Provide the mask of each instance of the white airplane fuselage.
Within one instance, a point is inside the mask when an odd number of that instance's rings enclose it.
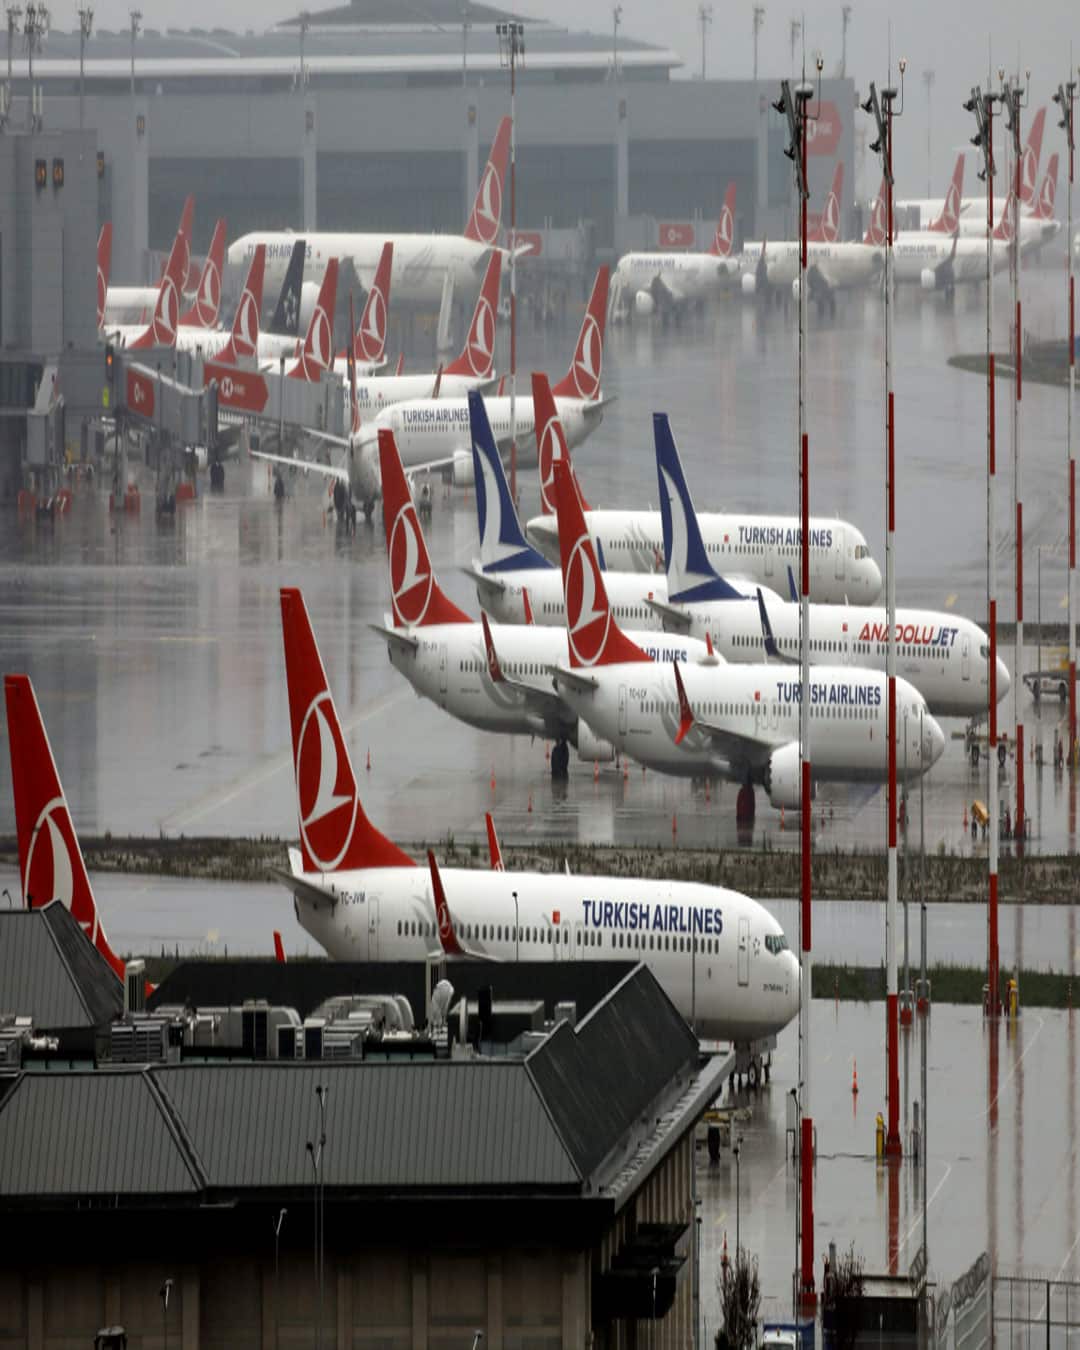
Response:
[[[831,290],[866,287],[881,275],[884,266],[883,249],[857,242],[841,243],[808,243],[808,269],[818,274],[822,282]],[[770,287],[790,287],[800,276],[800,246],[797,240],[765,243],[766,271]],[[743,276],[755,276],[761,254],[762,243],[752,241],[745,244],[742,257]]]
[[[612,277],[612,287],[615,292],[629,293],[631,299],[639,290],[648,290],[657,278],[676,301],[687,301],[716,296],[739,275],[739,265],[735,258],[699,252],[631,252],[620,257]]]
[[[746,514],[699,512],[698,519],[708,558],[717,572],[725,576],[733,574],[783,593],[788,588],[787,567],[799,574],[801,529],[797,518]],[[822,603],[873,603],[881,592],[881,574],[860,531],[842,520],[810,517],[811,598]],[[591,536],[609,570],[657,571],[664,557],[660,511],[597,509],[584,513]],[[533,516],[526,526],[527,538],[551,560],[558,561],[558,533],[554,516]]]
[[[646,665],[612,664],[589,671],[595,689],[557,674],[554,681],[565,702],[602,738],[651,769],[682,777],[708,774],[764,782],[775,805],[797,805],[799,790],[798,724],[801,687],[797,670],[779,665],[684,665],[679,668],[695,722],[679,745],[675,743],[681,724],[679,695],[671,663]],[[810,740],[813,780],[882,783],[887,775],[887,682],[881,673],[823,666],[811,671]],[[920,694],[905,680],[897,679],[897,703],[900,734],[911,738],[906,757],[909,777],[919,774],[921,727],[924,765],[927,769],[944,749],[944,737]],[[720,729],[723,735],[712,735],[703,724]]]
[[[227,250],[227,264],[238,272],[247,268],[259,243],[266,244],[265,287],[270,294],[282,285],[296,238],[306,240],[305,280],[321,281],[329,258],[338,258],[341,263],[350,262],[364,288],[371,288],[385,243],[393,243],[391,289],[394,299],[413,303],[440,303],[446,273],[453,275],[456,293],[471,293],[482,274],[490,253],[490,246],[468,239],[463,235],[324,232],[255,231],[238,238]]]
[[[759,903],[735,891],[696,883],[548,873],[446,869],[440,871],[456,936],[472,950],[500,961],[640,961],[647,965],[683,1016],[703,1038],[749,1043],[773,1037],[793,1019],[799,1008],[800,970],[778,923]],[[426,867],[387,867],[335,873],[298,873],[299,852],[290,850],[295,872],[306,885],[296,893],[296,915],[301,926],[336,960],[422,961],[439,946],[430,872]],[[308,886],[326,891],[326,902],[312,898]]]
[[[987,634],[966,618],[933,611],[899,608],[896,613],[896,673],[918,688],[933,715],[975,717],[986,713],[989,658]],[[882,607],[809,605],[810,664],[886,670],[887,614]],[[766,662],[759,607],[755,601],[701,601],[671,607],[684,615],[689,635],[703,639],[708,632],[716,651],[734,664]],[[788,662],[799,660],[799,606],[793,602],[767,602],[767,616],[782,657]],[[998,697],[1003,699],[1010,686],[1009,671],[998,657]],[[797,665],[777,664],[775,670],[797,671]]]
[[[612,760],[611,746],[597,747],[579,744],[577,716],[553,691],[551,667],[568,662],[568,644],[565,628],[491,624],[492,638],[504,681],[495,681],[489,668],[482,626],[478,623],[447,623],[392,630],[389,623],[380,632],[387,644],[390,661],[421,697],[428,698],[456,719],[482,731],[572,740],[584,759]],[[707,656],[705,643],[696,639],[650,631],[639,631],[628,634],[654,662],[688,665]]]

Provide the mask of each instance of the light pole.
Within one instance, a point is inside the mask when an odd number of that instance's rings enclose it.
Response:
[[[316,1350],[321,1350],[324,1295],[324,1282],[323,1173],[322,1162],[326,1141],[326,1107],[328,1095],[328,1085],[318,1084],[315,1090],[319,1110],[320,1130],[317,1142],[308,1141],[306,1147],[313,1169],[315,1271],[318,1293],[316,1332]]]
[[[24,21],[24,34],[27,46],[29,89],[28,112],[28,125],[31,131],[39,129],[37,106],[33,81],[33,58],[50,23],[49,11],[44,4],[35,4],[31,3],[26,6]]]
[[[851,22],[852,8],[851,4],[846,4],[842,6],[842,44],[841,67],[841,77],[846,79],[846,63],[847,33]]]
[[[926,90],[927,100],[927,197],[931,196],[931,143],[932,121],[932,90],[935,80],[935,73],[933,69],[927,69],[922,72],[922,79]]]
[[[899,62],[901,86],[877,90],[873,81],[863,109],[874,117],[878,134],[870,149],[881,156],[886,188],[886,223],[884,293],[885,436],[886,596],[887,751],[888,759],[887,826],[886,990],[887,1116],[886,1152],[892,1158],[900,1158],[902,1151],[899,1118],[898,980],[896,943],[898,884],[897,830],[897,762],[895,523],[895,399],[893,387],[893,315],[892,311],[894,220],[892,133],[894,118],[902,115],[905,60]],[[900,99],[899,111],[894,107],[898,95]]]
[[[1068,680],[1069,766],[1073,768],[1075,761],[1076,739],[1076,667],[1075,590],[1074,586],[1076,562],[1075,519],[1075,467],[1072,444],[1072,408],[1075,395],[1075,323],[1072,224],[1072,191],[1074,175],[1074,107],[1077,85],[1076,80],[1069,80],[1065,85],[1060,84],[1053,97],[1062,114],[1059,127],[1065,131],[1068,149],[1067,225],[1066,244],[1067,316],[1066,329],[1068,349],[1069,390],[1066,408],[1066,446],[1068,485],[1067,495],[1068,523],[1068,578],[1067,599],[1069,676]]]
[[[273,1223],[275,1260],[274,1267],[274,1342],[275,1350],[278,1344],[280,1319],[279,1288],[279,1252],[280,1236],[287,1213],[287,1209],[282,1207]]]
[[[130,75],[130,91],[133,99],[135,95],[135,52],[136,42],[140,32],[142,12],[134,8],[130,13],[130,28],[131,50]]]
[[[736,1265],[737,1267],[741,1250],[740,1227],[740,1183],[741,1177],[740,1158],[743,1136],[738,1135],[733,1151],[736,1165]]]
[[[511,231],[510,236],[510,381],[511,497],[516,504],[518,500],[516,477],[517,459],[516,430],[516,170],[516,72],[518,61],[523,62],[525,53],[524,24],[519,21],[505,21],[496,24],[496,31],[499,42],[501,59],[510,69],[511,103],[510,176]]]
[[[168,1304],[174,1281],[171,1277],[166,1279],[158,1291],[162,1302],[163,1316],[163,1344],[164,1350],[168,1350]]]
[[[463,89],[467,84],[467,56],[468,34],[471,27],[471,22],[469,18],[469,0],[463,0],[462,9],[462,81]]]
[[[84,70],[85,46],[91,34],[93,19],[93,10],[87,7],[79,9],[78,14],[80,26],[79,89],[79,124],[80,130],[84,130]]]
[[[706,3],[700,3],[698,9],[698,19],[701,30],[701,78],[704,83],[706,76],[706,49],[707,31],[713,20],[713,5]]]
[[[310,27],[310,13],[305,9],[300,12],[298,24],[299,52],[300,64],[298,87],[302,93],[307,83],[306,75],[305,52],[306,35]]]
[[[759,34],[764,21],[766,11],[764,5],[756,4],[753,8],[753,77],[756,83],[758,76],[758,44]]]
[[[623,8],[621,4],[615,4],[612,9],[613,25],[613,51],[612,74],[613,83],[617,86],[618,80],[617,38],[622,16]]]

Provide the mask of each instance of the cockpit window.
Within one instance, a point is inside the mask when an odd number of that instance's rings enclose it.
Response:
[[[783,933],[766,935],[765,940],[766,950],[774,955],[782,952],[788,949],[788,944],[785,935]]]
[[[854,555],[856,560],[861,560],[870,556],[870,551],[868,545],[864,544],[856,544]]]
[[[988,659],[989,655],[989,648],[988,644],[980,644],[980,656],[984,659]]]

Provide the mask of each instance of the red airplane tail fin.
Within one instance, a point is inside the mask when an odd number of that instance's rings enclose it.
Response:
[[[937,233],[955,234],[959,227],[964,175],[964,156],[961,152],[957,157],[953,173],[940,216],[929,225],[928,229]]]
[[[1021,159],[1020,172],[1020,199],[1024,206],[1034,207],[1036,203],[1037,176],[1047,108],[1044,106],[1036,112]]]
[[[501,252],[492,250],[462,351],[445,369],[444,373],[486,379],[491,377],[494,367],[494,351],[501,271]]]
[[[127,344],[129,348],[142,349],[157,347],[174,347],[179,319],[179,306],[189,246],[181,229],[175,237],[159,287],[153,315],[150,325],[143,333]]]
[[[262,301],[265,266],[265,244],[261,243],[256,246],[234,318],[229,341],[217,358],[218,362],[235,363],[239,358],[252,359],[257,357],[259,333],[259,318]]]
[[[489,852],[490,868],[495,871],[504,871],[505,867],[501,849],[492,815],[489,811],[485,815]]]
[[[97,325],[100,330],[104,322],[107,300],[108,285],[111,266],[112,222],[106,222],[101,229],[97,246],[97,277],[96,281],[97,297]]]
[[[393,241],[387,241],[383,247],[373,281],[372,287],[367,296],[359,327],[355,331],[353,341],[353,353],[355,361],[365,364],[373,364],[383,359],[387,332],[387,318],[390,295],[393,252]]]
[[[554,463],[560,459],[567,462],[582,511],[590,509],[584,498],[573,469],[565,434],[547,376],[539,371],[532,374],[532,385],[534,412],[534,433],[537,441],[539,477],[542,512],[546,515],[556,515],[556,503],[554,479]]]
[[[1039,220],[1050,221],[1055,219],[1056,197],[1059,163],[1058,153],[1054,152],[1049,159],[1047,169],[1041,185],[1032,215]]]
[[[289,377],[317,384],[323,373],[331,368],[334,357],[333,332],[339,264],[337,257],[328,260],[323,280],[297,362],[288,372]]]
[[[730,256],[733,248],[736,193],[736,182],[732,179],[727,187],[720,215],[712,243],[708,251],[711,255],[726,258]]]
[[[1015,192],[1010,189],[999,221],[993,232],[993,239],[1000,242],[1011,242],[1014,231],[1013,213],[1016,196]]]
[[[437,580],[401,461],[393,431],[383,428],[378,432],[378,443],[383,503],[383,512],[393,614],[395,627],[416,627],[448,623],[471,623],[469,617],[446,596]]]
[[[124,979],[124,964],[111,949],[100,918],[72,820],[31,681],[26,675],[9,675],[4,678],[20,871],[24,902],[29,909],[60,899],[120,980]]]
[[[192,305],[179,321],[182,326],[210,329],[217,325],[220,307],[226,230],[226,221],[220,218],[216,223],[210,246],[198,283],[195,299]]]
[[[570,666],[580,668],[623,662],[649,661],[649,656],[621,631],[610,608],[603,577],[566,460],[558,460],[554,468],[561,565],[562,569]]]
[[[609,267],[603,264],[598,270],[583,320],[573,358],[566,375],[551,391],[557,397],[576,398],[590,401],[599,397],[601,381],[609,280]]]
[[[887,181],[883,178],[878,196],[873,199],[870,209],[870,221],[863,240],[864,244],[877,247],[884,246],[886,242],[887,228],[887,214],[886,207]]]
[[[497,241],[501,225],[501,216],[510,142],[511,119],[505,116],[500,122],[464,233],[466,238],[485,245],[494,245]]]
[[[297,797],[301,854],[305,871],[327,873],[357,869],[415,865],[407,855],[371,824],[363,810],[346,743],[304,601],[298,588],[283,588],[280,594],[285,659]]]
[[[833,243],[840,241],[841,205],[843,198],[843,181],[844,171],[843,160],[837,160],[831,187],[816,225],[809,237],[812,242]]]

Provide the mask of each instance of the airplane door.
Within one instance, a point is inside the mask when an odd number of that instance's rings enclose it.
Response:
[[[841,640],[842,652],[842,664],[847,665],[851,664],[852,660],[851,647],[851,634],[848,624],[844,622]]]
[[[962,679],[966,681],[970,680],[970,636],[966,634],[962,638],[961,667],[962,675]]]
[[[739,986],[747,986],[749,982],[749,938],[750,926],[748,917],[739,917],[737,966],[738,982]]]
[[[773,546],[766,545],[764,551],[764,565],[765,575],[769,577],[773,576],[774,564],[774,551]]]
[[[441,695],[445,697],[447,693],[447,646],[444,642],[439,649],[439,690]]]
[[[368,960],[376,962],[379,958],[379,899],[377,895],[369,893],[367,898],[368,912]]]
[[[836,553],[835,573],[837,580],[843,580],[845,576],[845,539],[842,531],[835,529],[832,533],[834,549]]]
[[[625,684],[620,684],[618,696],[618,731],[621,736],[625,736],[627,732],[628,714],[627,688]]]

